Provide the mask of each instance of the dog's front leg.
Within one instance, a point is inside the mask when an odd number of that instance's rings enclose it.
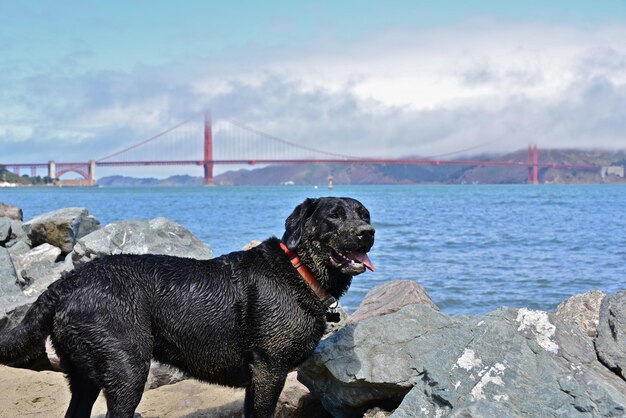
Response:
[[[251,366],[252,377],[251,382],[246,389],[245,397],[244,410],[246,418],[273,418],[277,402],[284,385],[288,373],[288,369],[281,365],[263,359],[259,359],[254,361]]]

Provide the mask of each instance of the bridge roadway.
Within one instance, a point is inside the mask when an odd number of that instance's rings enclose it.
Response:
[[[388,159],[365,158],[361,159],[248,159],[242,160],[238,159],[218,160],[175,160],[153,161],[96,161],[94,165],[103,167],[110,166],[172,166],[177,165],[184,166],[189,165],[202,166],[206,164],[223,165],[245,165],[268,164],[369,164],[384,165],[388,164],[401,165],[439,165],[501,167],[512,167],[529,168],[533,167],[590,171],[600,170],[603,166],[593,165],[578,165],[547,163],[510,162],[500,161],[444,160],[414,159]],[[10,169],[29,168],[48,168],[50,163],[0,163],[0,166]],[[56,167],[87,167],[90,162],[56,162]]]

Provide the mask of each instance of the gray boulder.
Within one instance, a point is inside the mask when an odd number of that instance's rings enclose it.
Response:
[[[10,248],[16,245],[21,244],[26,246],[30,248],[32,245],[31,241],[24,230],[22,221],[18,220],[11,220],[11,235],[9,240],[5,244],[5,248]]]
[[[409,304],[425,304],[438,311],[439,309],[432,300],[423,287],[411,280],[394,280],[375,287],[370,290],[357,309],[349,318],[348,323],[352,324],[371,317],[384,315],[395,312]]]
[[[502,308],[479,317],[467,316],[450,317],[423,304],[406,305],[397,312],[363,320],[342,329],[319,345],[312,357],[300,367],[298,377],[335,417],[357,417],[375,404],[389,410],[397,407],[391,417],[437,416],[442,417],[517,416],[566,417],[621,416],[626,412],[626,383],[598,362],[591,339],[574,326],[563,322],[553,315],[541,311]]]
[[[621,291],[616,294],[605,297],[600,308],[600,316],[598,328],[598,335],[595,341],[596,349],[600,360],[609,368],[626,380],[626,291]]]
[[[555,315],[565,321],[575,324],[586,334],[593,338],[597,335],[597,327],[599,322],[600,306],[603,300],[606,295],[601,291],[597,290],[591,290],[583,294],[575,295],[560,303],[555,311]]]
[[[16,241],[12,243],[14,244],[6,247],[12,258],[14,261],[16,257],[18,257],[22,256],[30,251],[31,251],[31,247],[27,242],[23,241]]]
[[[7,249],[0,247],[0,296],[16,295],[20,293],[20,288],[16,285],[17,279],[17,274],[9,253]]]
[[[0,332],[13,328],[21,322],[31,305],[35,300],[35,298],[31,298],[20,294],[20,295],[9,297],[0,297]]]
[[[22,209],[12,205],[0,202],[0,217],[6,217],[17,220],[22,221],[23,219],[23,214]]]
[[[12,229],[11,228],[11,220],[7,217],[0,217],[0,246],[4,246],[6,242],[10,240],[11,236]]]
[[[140,220],[124,221],[110,224],[78,240],[71,255],[71,260],[76,268],[95,258],[110,254],[160,254],[199,259],[212,259],[212,252],[210,247],[201,241],[183,227],[165,218],[157,218],[147,221]]]
[[[47,243],[44,243],[34,248],[27,252],[12,253],[12,257],[18,277],[18,281],[22,287],[30,285],[34,276],[35,280],[38,274],[42,273],[47,267],[51,268],[61,254],[61,250]],[[36,269],[36,272],[31,271],[29,276],[28,268]]]
[[[100,223],[95,217],[91,216],[86,208],[65,208],[37,216],[24,224],[23,227],[34,246],[44,243],[48,243],[61,249],[63,253],[67,253],[71,252],[77,240],[99,228]]]
[[[40,294],[47,289],[50,284],[59,279],[66,270],[66,266],[64,262],[57,263],[45,261],[31,263],[21,271],[21,277],[24,284],[23,293],[28,296],[35,296]]]

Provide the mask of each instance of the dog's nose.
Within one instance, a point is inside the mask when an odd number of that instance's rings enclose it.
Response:
[[[374,227],[368,224],[363,224],[365,225],[359,225],[356,230],[356,233],[359,238],[373,238],[375,233],[375,231]]]

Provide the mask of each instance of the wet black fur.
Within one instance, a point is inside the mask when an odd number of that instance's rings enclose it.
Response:
[[[251,250],[233,253],[205,261],[158,255],[117,255],[96,259],[54,283],[35,302],[20,325],[9,332],[0,334],[0,362],[14,366],[27,364],[44,356],[44,339],[50,334],[70,383],[72,397],[66,417],[88,417],[99,391],[104,390],[109,417],[132,417],[141,398],[151,358],[178,367],[200,380],[232,386],[246,387],[245,417],[271,417],[288,372],[311,354],[321,338],[325,324],[325,310],[321,302],[299,275],[281,249],[277,238],[271,238]],[[305,199],[286,220],[283,241],[296,252],[328,291],[338,299],[347,289],[353,277],[328,264],[328,253],[331,247],[344,251],[369,251],[374,240],[368,212],[358,201],[346,198]]]

